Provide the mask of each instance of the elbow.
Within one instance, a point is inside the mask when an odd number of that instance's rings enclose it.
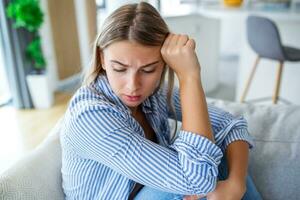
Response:
[[[203,182],[205,182],[207,183],[203,185],[205,186],[202,188],[203,193],[205,193],[206,194],[211,192],[215,190],[217,183],[217,177],[213,177],[209,178],[205,178],[207,179]]]
[[[197,171],[193,174],[189,174],[188,178],[188,184],[190,187],[190,192],[191,190],[193,194],[202,195],[204,194],[205,195],[210,192],[214,191],[216,187],[218,176],[218,168],[217,166],[213,166],[203,165],[199,168],[202,170],[198,171]]]
[[[193,188],[193,193],[199,195],[205,195],[215,190],[217,182],[217,177],[202,177],[198,184]]]

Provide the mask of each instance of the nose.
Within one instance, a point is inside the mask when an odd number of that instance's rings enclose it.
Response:
[[[132,73],[129,77],[127,81],[127,90],[128,88],[129,92],[133,92],[137,91],[140,87],[141,83],[140,82],[140,78],[138,74],[136,73]]]

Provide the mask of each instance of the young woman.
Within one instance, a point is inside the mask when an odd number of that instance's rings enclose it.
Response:
[[[138,4],[131,4],[120,7],[106,19],[101,32],[95,42],[93,63],[84,84],[76,93],[72,99],[65,117],[65,125],[61,134],[62,156],[62,168],[63,188],[67,199],[183,199],[197,199],[203,197],[210,199],[241,199],[246,191],[245,199],[259,199],[260,197],[250,179],[247,186],[247,170],[248,150],[252,145],[251,139],[248,133],[246,121],[242,118],[235,118],[230,114],[212,106],[207,106],[201,82],[201,69],[195,53],[195,41],[186,35],[171,34],[158,12],[148,3],[142,2]],[[182,128],[173,138],[168,122],[168,117],[182,122]],[[179,79],[179,89],[172,89],[174,71]],[[164,79],[167,69],[169,74],[168,84],[164,84]]]

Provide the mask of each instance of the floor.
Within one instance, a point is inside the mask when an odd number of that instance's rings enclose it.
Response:
[[[17,110],[10,106],[0,107],[0,122],[5,122],[0,124],[0,174],[22,156],[32,150],[43,141],[49,131],[60,117],[62,116],[65,111],[69,100],[74,89],[71,85],[70,88],[63,88],[64,92],[56,93],[55,98],[55,103],[53,107],[49,109],[39,110]],[[206,94],[209,97],[227,100],[234,100],[235,96],[235,89],[237,64],[238,60],[235,58],[223,58],[220,63],[219,72],[219,86],[216,90]]]
[[[57,121],[61,117],[65,111],[69,100],[72,94],[69,93],[55,93],[55,102],[53,107],[49,109],[33,110],[17,110],[11,106],[0,107],[0,173],[2,172],[22,156],[35,148],[39,144],[40,144],[47,135],[47,134]]]

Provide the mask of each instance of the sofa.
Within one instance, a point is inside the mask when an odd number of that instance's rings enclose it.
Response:
[[[249,172],[263,198],[267,200],[292,199],[300,199],[300,193],[300,106],[292,105],[263,105],[243,104],[220,100],[208,99],[208,102],[228,111],[236,115],[242,115],[248,120],[249,126],[249,130],[255,141],[255,148],[250,151]],[[61,118],[46,139],[33,151],[24,157],[3,173],[0,176],[0,200],[8,200],[19,199],[30,200],[34,199],[45,200],[57,200],[64,199],[60,170],[61,166],[61,152],[59,140],[60,127],[63,122]]]

